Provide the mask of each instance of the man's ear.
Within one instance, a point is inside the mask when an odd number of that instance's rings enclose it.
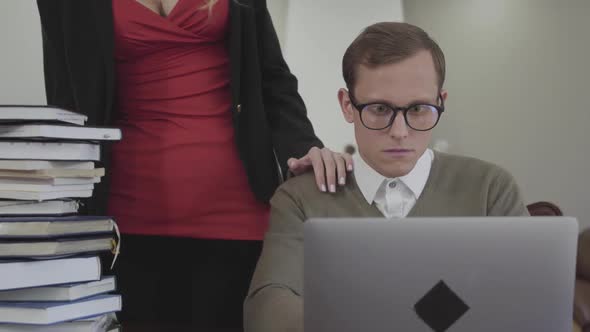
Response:
[[[345,119],[348,123],[353,123],[354,121],[354,107],[351,102],[348,91],[346,89],[342,88],[338,90],[338,99],[341,109],[343,115]]]
[[[446,102],[448,95],[448,91],[444,89],[442,89],[440,93],[441,98],[442,96],[442,101],[446,103]]]

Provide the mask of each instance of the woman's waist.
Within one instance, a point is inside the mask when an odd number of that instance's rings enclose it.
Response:
[[[160,129],[142,125],[131,127],[122,126],[122,140],[113,143],[112,148],[112,154],[135,154],[139,155],[150,152],[164,155],[199,154],[207,154],[214,150],[218,153],[232,153],[237,150],[234,131],[230,123],[223,126],[208,126],[204,125],[194,126],[187,125],[176,129]],[[158,156],[144,156],[147,158],[158,158]]]
[[[198,94],[187,96],[170,96],[164,97],[149,93],[150,97],[140,98],[129,98],[119,97],[117,104],[117,118],[122,120],[126,119],[135,120],[164,120],[169,119],[173,120],[209,118],[215,117],[224,118],[231,118],[231,110],[232,104],[230,92],[217,91],[206,94]]]
[[[154,107],[124,111],[120,109],[114,120],[113,125],[122,129],[124,135],[129,134],[136,134],[147,133],[151,132],[163,135],[175,135],[184,133],[192,135],[199,134],[194,131],[233,131],[233,121],[230,108],[225,106],[221,108],[203,110],[196,107],[192,110],[185,108],[175,108],[171,109]]]
[[[204,108],[217,108],[231,102],[230,76],[229,65],[225,60],[215,64],[207,64],[197,59],[193,59],[174,64],[165,61],[166,67],[160,68],[149,65],[133,64],[144,71],[136,71],[120,66],[117,70],[117,84],[118,106],[124,110],[133,110],[137,108],[141,109],[145,105],[155,104],[155,106],[163,106],[170,108],[193,109],[197,107],[202,108],[207,105],[212,106]]]

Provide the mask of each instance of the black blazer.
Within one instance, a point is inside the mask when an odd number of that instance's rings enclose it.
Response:
[[[278,40],[266,4],[266,0],[230,0],[230,34],[228,42],[231,66],[232,115],[239,155],[244,164],[251,188],[259,200],[268,202],[286,172],[286,160],[291,157],[301,157],[313,146],[323,147],[322,143],[315,135],[311,124],[307,117],[305,106],[297,90],[297,80],[291,73],[282,56]],[[111,125],[114,114],[116,83],[112,7],[112,0],[37,0],[42,25],[45,81],[48,104],[54,105],[84,113],[88,116],[90,125]],[[104,184],[95,190],[95,199],[89,202],[89,213],[104,213],[108,186],[108,178]],[[110,155],[108,145],[102,157],[108,172]]]

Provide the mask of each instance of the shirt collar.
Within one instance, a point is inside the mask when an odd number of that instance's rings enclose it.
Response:
[[[368,203],[372,204],[379,189],[384,182],[388,182],[394,179],[384,177],[367,164],[359,154],[353,156],[354,162],[354,175],[358,186]],[[413,169],[406,175],[398,178],[414,195],[416,199],[420,196],[425,186],[429,176],[434,155],[432,149],[427,149],[419,159]]]

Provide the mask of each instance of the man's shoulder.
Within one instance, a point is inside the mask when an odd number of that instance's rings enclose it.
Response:
[[[436,152],[431,173],[434,182],[439,189],[447,187],[454,191],[459,190],[484,190],[493,186],[506,186],[514,184],[515,180],[511,173],[501,166],[491,162],[472,157],[448,154]]]
[[[435,152],[434,165],[442,170],[444,174],[456,174],[463,177],[470,176],[476,176],[480,177],[485,174],[492,175],[509,175],[508,171],[502,167],[494,163],[473,157],[439,152]]]
[[[271,204],[283,203],[287,200],[304,207],[311,213],[321,211],[346,210],[354,206],[359,206],[358,202],[362,200],[362,195],[359,190],[354,177],[354,173],[347,173],[346,185],[342,186],[338,185],[335,193],[322,192],[317,185],[315,175],[312,171],[310,171],[289,179],[278,188],[271,200]]]
[[[329,196],[319,190],[315,181],[315,176],[313,172],[307,172],[291,178],[290,178],[280,186],[275,192],[270,201],[272,208],[277,210],[294,209],[298,210],[302,215],[302,219],[310,213],[320,207],[325,205],[325,201]]]
[[[277,192],[283,192],[287,193],[293,196],[306,195],[319,195],[321,192],[318,187],[316,183],[315,175],[313,171],[309,171],[302,174],[290,178],[278,187]]]

